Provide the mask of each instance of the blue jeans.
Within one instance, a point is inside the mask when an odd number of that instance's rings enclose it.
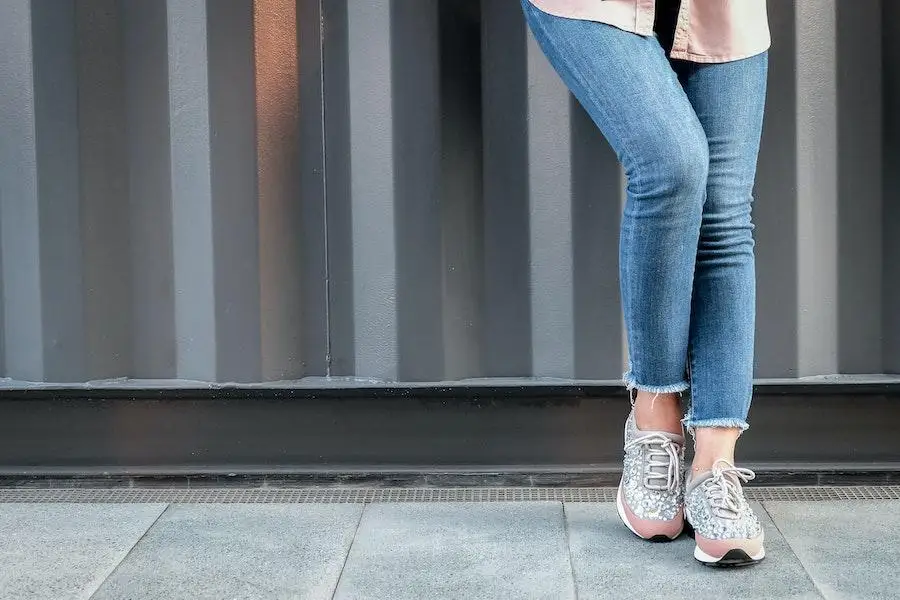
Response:
[[[629,367],[623,378],[627,388],[666,393],[689,391],[690,408],[684,424],[688,427],[746,427],[752,392],[755,324],[755,263],[751,216],[752,197],[766,92],[767,54],[722,64],[700,64],[669,60],[656,38],[629,33],[602,23],[551,16],[522,0],[527,22],[548,59],[613,147],[627,175],[627,196],[621,228],[619,252],[621,295],[629,348]]]

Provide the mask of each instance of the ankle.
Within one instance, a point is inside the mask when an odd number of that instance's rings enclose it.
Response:
[[[740,429],[732,428],[698,428],[695,433],[695,450],[692,468],[693,475],[711,470],[717,462],[724,460],[734,465],[736,443],[741,433]]]
[[[691,470],[692,474],[695,476],[712,470],[716,463],[720,461],[726,461],[733,465],[735,464],[733,455],[728,456],[721,456],[717,458],[701,457],[695,456],[692,463]]]
[[[639,430],[648,431],[662,431],[679,435],[683,435],[681,420],[682,412],[679,394],[675,393],[658,394],[650,392],[638,391],[634,406],[636,424]]]

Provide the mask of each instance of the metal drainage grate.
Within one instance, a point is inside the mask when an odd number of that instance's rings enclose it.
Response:
[[[191,489],[20,489],[13,488],[0,489],[0,503],[280,503],[365,503],[388,502],[521,502],[544,501],[583,502],[611,502],[615,500],[616,488],[499,488],[365,488],[225,489],[219,488]],[[793,487],[747,488],[747,497],[759,501],[831,501],[900,500],[900,486],[856,486],[852,487]]]
[[[747,489],[747,495],[750,499],[760,501],[854,501],[877,500],[900,500],[900,486],[836,486],[832,487],[764,487]]]

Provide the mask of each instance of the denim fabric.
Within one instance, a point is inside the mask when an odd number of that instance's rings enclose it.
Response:
[[[690,392],[691,404],[685,423],[689,428],[730,426],[745,429],[752,392],[755,316],[755,270],[751,215],[752,195],[766,93],[767,53],[727,63],[705,64],[669,60],[655,37],[634,34],[597,22],[552,16],[521,0],[529,26],[548,59],[613,147],[627,174],[627,198],[622,219],[619,252],[621,296],[629,346],[629,370],[623,375],[626,386],[654,392]]]

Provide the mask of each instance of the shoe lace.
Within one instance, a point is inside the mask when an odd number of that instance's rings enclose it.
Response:
[[[658,433],[654,433],[639,437],[629,442],[624,446],[626,451],[634,447],[643,446],[646,452],[645,487],[651,490],[673,492],[679,488],[682,476],[680,466],[679,445],[664,435]]]
[[[725,460],[719,460],[713,466],[712,475],[705,483],[708,498],[714,513],[719,517],[734,520],[739,519],[743,498],[741,482],[749,482],[755,478],[755,473],[749,469],[737,467]]]

